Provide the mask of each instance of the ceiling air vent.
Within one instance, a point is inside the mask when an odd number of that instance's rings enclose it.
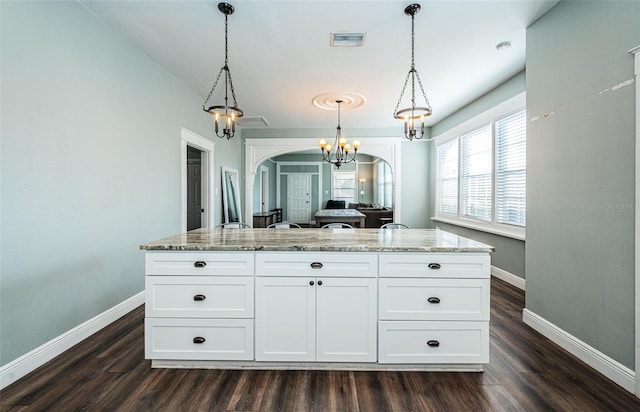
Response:
[[[260,116],[244,116],[238,120],[238,126],[246,128],[251,128],[268,127],[269,125],[265,118]]]
[[[360,47],[364,45],[365,33],[331,33],[330,40],[330,45],[333,47]]]

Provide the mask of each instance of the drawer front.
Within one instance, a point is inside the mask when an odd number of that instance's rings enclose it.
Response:
[[[308,276],[317,277],[321,276],[328,277],[334,276],[347,277],[377,277],[378,259],[376,254],[370,253],[309,253],[293,252],[291,253],[256,253],[256,275],[261,276]]]
[[[412,278],[379,278],[379,319],[384,320],[467,320],[472,321],[481,320],[488,321],[490,305],[490,279],[454,279]]]
[[[489,363],[489,322],[437,322],[415,321],[379,321],[379,363],[384,363],[463,364]]]
[[[253,275],[254,271],[254,258],[252,253],[229,253],[207,252],[147,252],[145,255],[145,267],[147,275],[224,275],[228,276],[239,275]]]
[[[490,278],[490,254],[454,253],[387,253],[380,255],[380,277],[422,277],[445,278]]]
[[[146,284],[145,313],[147,317],[227,318],[254,318],[254,277],[226,276],[148,276],[144,279]]]
[[[253,320],[247,319],[181,319],[159,318],[145,318],[145,359],[182,360],[253,360]]]

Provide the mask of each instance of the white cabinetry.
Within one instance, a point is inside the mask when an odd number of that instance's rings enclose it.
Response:
[[[254,289],[254,256],[250,253],[218,253],[214,252],[198,253],[183,252],[173,253],[158,253],[148,252],[146,256],[145,355],[147,359],[176,360],[252,360],[254,355],[253,345]]]
[[[306,361],[329,362],[376,362],[377,284],[377,256],[373,254],[294,254],[274,253],[258,255],[256,287],[256,361]]]
[[[391,253],[380,255],[379,291],[379,363],[477,364],[489,362],[489,334],[490,264],[488,255],[464,254]]]
[[[194,367],[302,367],[330,369],[364,363],[371,369],[448,369],[479,370],[481,364],[489,362],[489,341],[490,257],[488,253],[374,252],[239,251],[228,252],[146,251],[145,355],[155,366]]]

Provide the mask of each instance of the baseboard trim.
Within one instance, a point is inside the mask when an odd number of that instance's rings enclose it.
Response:
[[[633,394],[635,390],[635,372],[570,334],[557,326],[531,311],[525,308],[523,311],[523,322],[528,325],[581,360],[594,369],[607,377],[620,386]]]
[[[102,329],[131,311],[143,304],[145,299],[144,290],[128,299],[103,312],[57,337],[49,341],[7,364],[0,367],[0,389],[4,388],[31,372],[93,334]]]
[[[491,266],[491,275],[508,283],[522,290],[525,290],[526,284],[525,279],[499,268],[495,267],[496,266]]]

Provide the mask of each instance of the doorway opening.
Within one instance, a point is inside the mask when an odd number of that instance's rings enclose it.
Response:
[[[187,231],[193,230],[202,227],[202,214],[204,210],[202,207],[202,157],[203,151],[188,145],[187,147]]]
[[[214,189],[213,169],[214,155],[214,142],[183,128],[181,132],[181,168],[181,231],[185,232],[197,227],[208,228],[214,225],[213,201]]]

